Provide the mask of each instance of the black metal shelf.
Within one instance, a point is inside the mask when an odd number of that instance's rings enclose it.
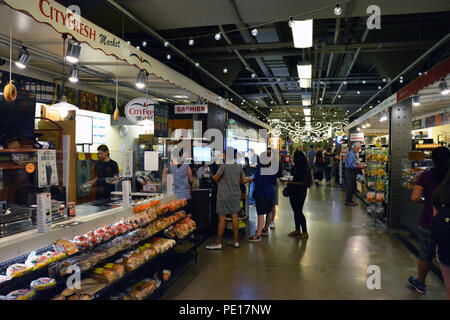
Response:
[[[117,292],[119,288],[123,291],[123,288],[127,288],[133,284],[156,271],[162,272],[162,259],[173,253],[176,247],[177,247],[187,239],[190,235],[194,234],[195,230],[185,237],[176,241],[175,245],[171,248],[160,254],[156,256],[144,263],[135,270],[127,273],[123,277],[118,279],[104,288],[96,294],[94,299],[99,300],[107,299],[110,296],[114,296]],[[156,290],[149,295],[146,299],[154,296]]]
[[[32,281],[42,277],[49,277],[49,269],[56,264],[70,258],[73,258],[84,253],[95,249],[102,245],[106,244],[118,237],[135,231],[140,228],[143,228],[160,219],[174,214],[179,211],[183,211],[186,207],[180,209],[175,211],[169,211],[142,225],[126,232],[117,235],[97,245],[85,250],[80,250],[76,253],[47,265],[40,269],[35,270],[20,277],[17,277],[7,281],[0,283],[0,295],[6,295],[15,290],[29,288]],[[24,264],[30,253],[27,253],[16,258],[0,263],[0,274],[5,274],[7,269],[10,265],[19,263]],[[114,256],[121,252],[131,249],[144,241],[146,241],[161,234],[163,231],[174,224],[171,225],[155,234],[150,236],[129,248],[117,252]],[[54,249],[53,245],[52,245],[36,250],[37,255],[42,254],[48,251],[53,251]],[[61,281],[64,285],[68,277],[68,276],[55,279],[58,283],[57,286],[58,288]],[[100,261],[97,265],[111,259],[111,256]],[[85,274],[93,268],[83,272]]]

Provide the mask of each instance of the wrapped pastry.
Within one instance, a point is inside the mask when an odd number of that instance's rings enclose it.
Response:
[[[109,264],[104,265],[103,268],[113,271],[115,274],[117,279],[123,277],[123,276],[125,273],[125,269],[123,265],[124,264],[107,263]]]
[[[32,299],[35,295],[35,290],[25,289],[19,289],[21,290],[16,290],[12,292],[11,292],[7,295],[8,299],[15,300],[28,300]]]
[[[132,254],[128,253],[123,255],[123,264],[127,272],[133,271],[138,268],[139,264],[138,263],[138,259]]]
[[[111,270],[103,268],[98,268],[93,271],[93,278],[101,282],[109,284],[116,280],[116,274]]]
[[[0,275],[0,284],[6,281],[8,281],[12,279],[12,277],[10,276]]]
[[[56,280],[51,278],[47,278],[43,277],[45,278],[40,278],[31,282],[30,287],[30,288],[35,290],[37,291],[41,291],[46,290],[52,288],[56,286]]]
[[[6,276],[12,277],[12,278],[24,276],[23,275],[30,272],[34,270],[34,268],[32,267],[30,267],[24,264],[14,264],[10,266],[9,266],[6,271]]]
[[[74,244],[71,241],[62,239],[57,241],[56,241],[54,245],[56,251],[66,253],[67,255],[71,255],[77,253],[78,251],[78,250]]]
[[[163,270],[163,279],[164,281],[168,281],[170,279],[171,275],[171,271],[169,270]]]

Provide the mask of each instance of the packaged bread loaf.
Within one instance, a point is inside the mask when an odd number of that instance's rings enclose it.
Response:
[[[109,270],[113,271],[117,279],[123,277],[123,276],[125,273],[125,269],[123,265],[122,264],[108,263],[103,266],[103,268]]]
[[[93,278],[101,282],[109,284],[116,280],[116,275],[112,270],[103,268],[96,268],[93,272]]]

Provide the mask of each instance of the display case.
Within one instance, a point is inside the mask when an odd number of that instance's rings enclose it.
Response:
[[[412,190],[420,174],[432,167],[432,160],[428,158],[424,158],[423,160],[412,160],[408,158],[402,160],[402,170],[403,186],[405,189]]]
[[[181,247],[188,247],[187,253],[196,259],[198,243],[195,236],[196,222],[185,212],[186,200],[168,196],[148,200],[134,201],[130,208],[112,209],[109,213],[103,212],[94,217],[79,219],[77,225],[65,230],[56,229],[46,234],[37,234],[19,237],[14,241],[0,241],[0,300],[84,300],[105,299],[138,300],[155,297],[152,293],[169,279],[167,269],[174,270],[181,264],[188,263],[176,255]],[[142,280],[154,276],[155,282],[149,283],[150,287],[144,287],[137,290],[126,290]],[[82,273],[80,286],[66,287],[74,271]]]

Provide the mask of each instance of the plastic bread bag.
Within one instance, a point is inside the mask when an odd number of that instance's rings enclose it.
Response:
[[[74,254],[78,252],[78,250],[74,244],[70,241],[68,240],[63,239],[56,241],[54,244],[55,251],[65,253],[68,255],[70,255]]]
[[[45,278],[40,278],[31,282],[30,287],[30,288],[35,290],[37,291],[41,291],[46,290],[52,288],[56,286],[56,280],[51,278],[49,278],[43,277]]]
[[[1,275],[0,276],[0,284],[7,281],[11,280],[12,278],[11,276]]]
[[[8,267],[6,271],[6,276],[14,278],[16,277],[20,277],[27,273],[28,273],[34,270],[34,268],[32,267],[30,267],[24,264],[13,264]]]
[[[93,278],[103,283],[105,283],[109,284],[113,282],[117,279],[116,274],[111,270],[110,270],[103,268],[98,268],[93,271]]]
[[[17,290],[10,292],[7,296],[8,298],[12,300],[28,300],[32,299],[35,295],[35,290],[25,289],[19,289],[21,290]]]

